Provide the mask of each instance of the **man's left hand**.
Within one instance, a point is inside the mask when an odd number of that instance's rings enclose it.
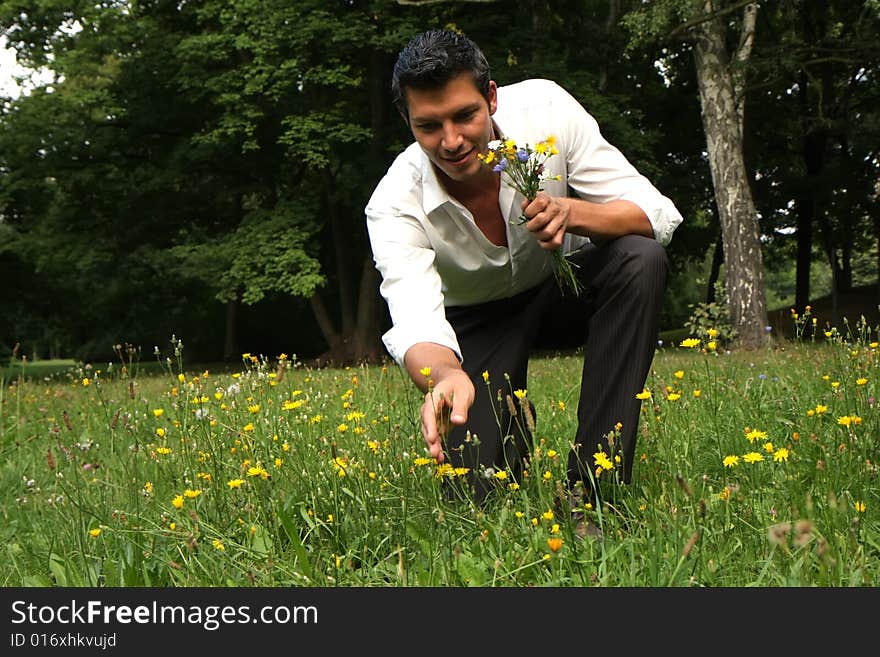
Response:
[[[542,248],[552,250],[561,248],[569,221],[569,208],[564,199],[553,197],[543,192],[539,192],[533,201],[524,200],[522,206],[523,211],[528,220],[526,227],[537,239]]]

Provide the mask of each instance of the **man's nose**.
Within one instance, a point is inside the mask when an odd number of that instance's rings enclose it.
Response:
[[[454,152],[460,148],[463,142],[463,138],[460,132],[453,122],[448,124],[444,125],[443,130],[441,145],[445,150]]]

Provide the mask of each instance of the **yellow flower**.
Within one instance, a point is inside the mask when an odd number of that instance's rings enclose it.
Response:
[[[594,453],[594,464],[605,470],[609,470],[613,469],[614,465],[609,459],[607,455],[603,450],[598,452]]]
[[[671,401],[675,401],[681,398],[681,394],[677,393],[669,393],[668,396],[668,400]]]
[[[699,389],[695,389],[693,392],[693,397],[698,398],[701,396],[701,390]]]
[[[780,448],[773,453],[773,460],[776,462],[783,462],[788,460],[789,452],[787,448]]]
[[[714,341],[711,341],[707,342],[706,348],[710,351],[715,351],[717,347],[717,343]]]
[[[243,432],[253,432],[255,428],[253,424],[254,423],[247,423],[242,429]]]
[[[157,427],[155,431],[156,435],[161,438],[165,436],[166,432],[164,428],[160,427]]]
[[[227,482],[228,487],[231,489],[236,489],[241,487],[246,481],[242,479],[232,479]]]
[[[643,391],[635,395],[637,399],[642,400],[650,399],[651,397],[651,392],[646,389],[643,389]]]
[[[566,405],[564,401],[560,400],[559,400],[557,405],[560,411],[565,411]]]
[[[838,417],[837,422],[840,425],[848,427],[851,425],[852,420],[851,416],[841,416],[843,417]]]
[[[225,547],[224,545],[219,539],[215,538],[214,540],[213,538],[212,544],[214,548],[220,551],[225,551]]]
[[[732,468],[737,466],[739,463],[739,457],[735,455],[728,455],[723,459],[723,463],[724,467]]]
[[[856,500],[854,503],[854,507],[857,512],[860,513],[864,513],[866,509],[866,504],[862,501]]]
[[[101,535],[102,530],[99,528],[96,528],[89,530],[89,534],[92,538],[96,538]]]
[[[552,473],[548,470],[543,473],[543,479],[546,480],[551,480],[552,478]]]
[[[549,549],[554,553],[559,551],[562,547],[564,542],[562,538],[557,537],[547,538],[547,544]]]
[[[527,395],[527,389],[518,389],[514,391],[514,393],[515,397],[519,400],[520,400],[524,399]]]
[[[201,495],[202,491],[200,490],[186,489],[184,492],[184,496],[190,499],[193,499]]]
[[[763,445],[764,450],[769,453],[773,453],[774,451],[774,447],[772,443],[768,442]]]
[[[482,377],[485,383],[489,383],[489,372],[486,370],[482,372]]]
[[[91,384],[91,380],[87,377],[85,378],[83,378],[81,382],[83,387],[87,387]]]
[[[752,443],[759,439],[763,439],[767,437],[767,433],[763,431],[756,429],[752,429],[754,430],[747,431],[745,435],[751,444]]]
[[[760,462],[764,460],[764,458],[762,454],[758,452],[750,452],[742,456],[743,460],[748,463],[755,463]]]
[[[685,374],[683,370],[679,370],[673,373],[674,377],[678,379],[683,379],[684,375]]]
[[[679,346],[687,348],[692,348],[697,347],[700,343],[700,339],[696,338],[687,338],[682,340]]]
[[[554,514],[552,510],[549,509],[543,513],[542,516],[543,519],[549,521],[549,520],[553,520],[554,516]]]
[[[426,378],[430,377],[432,371],[430,366],[427,366],[420,369],[420,373]]]
[[[708,328],[707,334],[709,338],[714,340],[718,335],[718,331],[714,328],[710,328],[709,330]]]
[[[856,380],[856,384],[859,386],[863,386],[863,385],[867,384],[868,380],[867,378],[860,378]]]
[[[148,481],[144,484],[143,488],[146,493],[151,494],[152,494],[153,490],[153,486],[152,482]]]
[[[270,474],[260,465],[248,467],[247,475],[251,477],[259,476],[263,479],[269,478]]]
[[[155,408],[157,409],[153,409],[153,414],[155,418],[161,417],[164,413],[164,409],[160,408]]]
[[[165,447],[158,447],[157,446],[156,451],[159,455],[167,455],[172,453],[172,452],[171,448]]]
[[[505,470],[500,470],[494,473],[494,477],[500,481],[504,481],[508,478],[508,474]]]
[[[184,497],[181,495],[176,495],[172,500],[172,505],[177,509],[181,509],[184,504]]]

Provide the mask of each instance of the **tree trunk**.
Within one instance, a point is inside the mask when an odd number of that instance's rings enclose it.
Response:
[[[736,345],[748,349],[763,347],[768,343],[765,287],[760,232],[743,154],[742,123],[742,105],[735,93],[735,81],[725,43],[725,28],[720,18],[714,17],[701,23],[695,28],[696,40],[694,52],[711,173],[722,232],[727,291],[732,323],[737,332]],[[707,14],[712,12],[711,2],[706,2]]]
[[[378,332],[378,314],[380,299],[378,294],[379,274],[375,267],[371,256],[368,255],[363,259],[358,300],[358,316],[353,343],[353,350],[355,358],[360,361],[377,362],[381,357],[381,343]]]
[[[226,303],[225,312],[225,330],[223,356],[224,362],[229,362],[237,357],[237,346],[236,323],[238,304],[237,300],[231,300]]]
[[[707,284],[706,303],[712,303],[716,301],[716,284],[720,276],[720,272],[723,261],[723,240],[721,235],[719,234],[716,240],[710,272],[709,278]]]

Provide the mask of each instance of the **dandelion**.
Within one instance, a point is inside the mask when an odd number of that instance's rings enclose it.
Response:
[[[727,455],[723,460],[723,466],[729,468],[736,467],[739,463],[739,457],[735,455]]]
[[[420,373],[426,378],[430,377],[432,371],[430,366],[427,366],[420,369]]]
[[[485,383],[489,384],[489,373],[486,369],[482,374],[482,377]]]
[[[549,521],[554,519],[554,513],[552,510],[548,509],[547,511],[543,512],[542,517],[545,520]]]
[[[683,378],[685,374],[683,370],[678,370],[673,373],[673,376],[678,379],[682,379]]]
[[[181,509],[184,504],[184,497],[181,495],[176,495],[172,500],[172,506],[176,509]]]
[[[527,395],[527,389],[518,389],[514,391],[514,396],[519,400],[520,400],[524,399]]]
[[[651,392],[645,388],[642,392],[636,394],[635,397],[640,400],[644,400],[652,398],[651,397]]]
[[[609,459],[607,455],[603,450],[598,452],[594,453],[594,464],[598,466],[604,470],[609,470],[613,469],[614,465]]]
[[[866,510],[866,504],[862,501],[856,500],[854,503],[854,507],[857,512],[860,513],[864,513]]]
[[[692,394],[694,398],[700,398],[701,396],[701,390],[699,389],[695,389]]]
[[[265,469],[262,465],[257,465],[248,468],[247,472],[247,476],[251,477],[255,477],[259,476],[263,479],[267,479],[270,475]]]
[[[788,462],[789,452],[787,448],[778,448],[773,454],[773,458],[774,462]]]
[[[87,377],[86,377],[82,379],[81,383],[83,387],[87,387],[91,384],[91,380]]]
[[[220,539],[215,538],[212,542],[213,547],[219,551],[225,551],[225,546],[220,540]]]
[[[677,393],[669,393],[667,397],[669,401],[676,401],[681,398],[681,394]]]
[[[764,458],[762,454],[758,452],[750,452],[742,456],[743,460],[747,463],[756,463],[760,462],[764,460]]]
[[[172,449],[167,447],[157,447],[156,450],[157,454],[162,455],[168,455],[172,453]]]
[[[564,542],[562,538],[556,537],[552,537],[547,539],[547,543],[548,547],[551,551],[555,553],[559,551],[562,547]]]
[[[88,531],[89,535],[93,538],[98,538],[102,532],[101,528],[95,528]]]
[[[767,432],[756,429],[750,430],[747,429],[745,435],[749,442],[753,443],[757,440],[767,438]]]
[[[862,378],[858,378],[856,381],[856,385],[861,386],[867,385],[868,379],[863,377]]]
[[[693,348],[697,347],[700,343],[700,339],[696,338],[687,338],[682,340],[679,346],[686,348]]]
[[[160,408],[153,409],[153,412],[154,417],[158,418],[162,416],[164,413],[164,409]]]
[[[197,497],[202,494],[202,491],[197,489],[196,490],[190,489],[186,489],[183,494],[186,498],[193,499]]]
[[[162,438],[166,435],[166,431],[163,427],[159,427],[155,429],[155,433],[158,437]]]
[[[494,477],[500,481],[504,481],[508,478],[508,474],[507,472],[503,470],[498,470],[494,475]]]
[[[237,489],[241,487],[246,481],[242,479],[232,479],[227,482],[227,486],[231,489]]]

